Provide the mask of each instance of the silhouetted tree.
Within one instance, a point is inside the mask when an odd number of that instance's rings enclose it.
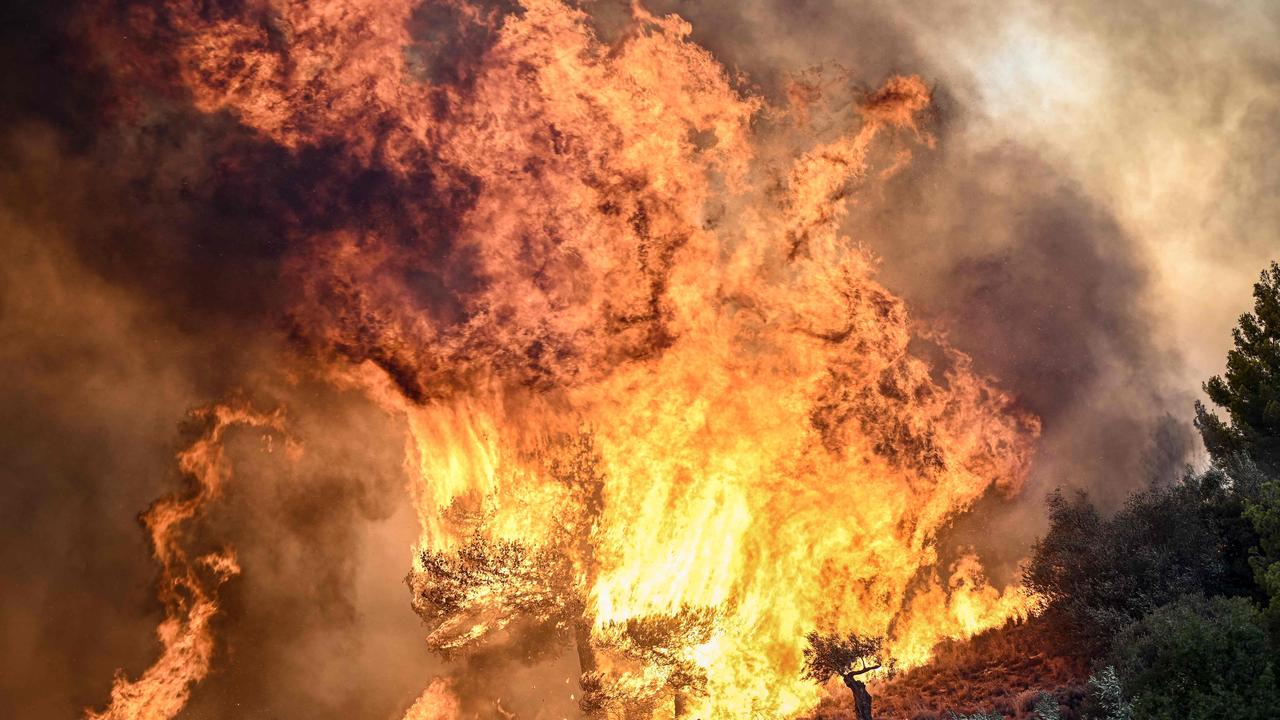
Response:
[[[603,706],[614,706],[643,711],[649,709],[661,696],[669,694],[677,718],[687,716],[689,698],[706,694],[707,678],[705,669],[697,663],[692,653],[695,648],[711,641],[718,613],[712,608],[683,606],[677,612],[645,615],[603,625],[596,635],[596,643],[626,660],[634,661],[650,675],[656,677],[657,687],[641,682],[628,682],[631,678],[601,678],[597,684],[600,695],[597,703]]]
[[[417,569],[406,577],[415,610],[432,629],[427,642],[445,656],[501,642],[525,649],[527,660],[573,641],[585,683],[598,667],[591,636],[594,620],[587,597],[598,571],[594,556],[596,526],[603,507],[604,476],[590,431],[550,438],[528,459],[563,488],[565,500],[551,518],[552,529],[536,543],[490,536],[485,513],[451,509],[456,524],[472,527],[469,537],[460,547],[450,550],[425,548],[420,551]]]
[[[1206,447],[1217,462],[1222,463],[1237,455],[1245,455],[1270,475],[1280,474],[1280,264],[1273,262],[1253,287],[1254,311],[1241,316],[1233,333],[1234,348],[1228,352],[1226,369],[1223,375],[1213,377],[1204,384],[1204,390],[1212,403],[1227,412],[1226,422],[1200,404],[1196,408],[1196,423]]]
[[[842,634],[825,634],[814,631],[807,636],[808,644],[804,652],[804,675],[819,683],[826,683],[832,676],[839,676],[852,693],[858,720],[872,720],[872,699],[860,677],[883,666],[882,653],[883,638],[876,636],[863,636],[856,633]]]

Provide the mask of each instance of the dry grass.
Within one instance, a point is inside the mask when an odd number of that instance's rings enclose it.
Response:
[[[876,682],[871,687],[877,720],[944,720],[954,713],[998,712],[1016,720],[1031,718],[1033,705],[1040,692],[1053,693],[1062,707],[1064,720],[1075,720],[1084,698],[1084,684],[1088,674],[1087,662],[1059,651],[1053,635],[1044,620],[1034,619],[1026,622],[1016,622],[981,634],[965,642],[946,642],[935,648],[934,659],[927,665],[899,674],[891,680]],[[824,701],[811,717],[815,720],[843,720],[853,717],[851,698],[844,692]]]

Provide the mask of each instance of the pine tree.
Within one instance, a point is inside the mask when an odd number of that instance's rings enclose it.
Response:
[[[690,699],[707,694],[707,671],[693,658],[692,651],[712,639],[718,615],[713,608],[682,606],[678,611],[634,617],[623,621],[605,623],[596,634],[596,644],[621,659],[636,663],[650,680],[638,683],[637,678],[624,675],[612,678],[601,677],[596,682],[596,697],[591,701],[602,709],[613,707],[626,710],[649,709],[661,698],[673,702],[674,718],[687,717]]]
[[[1226,371],[1223,375],[1213,377],[1204,384],[1204,390],[1212,403],[1227,412],[1226,421],[1197,402],[1196,425],[1211,456],[1221,464],[1241,456],[1246,457],[1269,474],[1280,474],[1280,264],[1273,262],[1253,288],[1254,310],[1241,316],[1233,333],[1234,348],[1228,352]]]

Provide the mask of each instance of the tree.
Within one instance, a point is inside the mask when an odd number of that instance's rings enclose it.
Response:
[[[1044,603],[1046,611],[1057,617],[1081,646],[1078,650],[1090,654],[1105,650],[1115,633],[1152,610],[1186,593],[1212,591],[1225,575],[1220,553],[1221,541],[1211,523],[1201,516],[1205,487],[1191,475],[1181,483],[1154,487],[1131,495],[1123,509],[1109,520],[1101,515],[1083,492],[1068,497],[1059,492],[1049,498],[1050,529],[1036,542],[1023,577],[1024,587]]]
[[[590,432],[550,438],[526,459],[564,490],[564,499],[552,519],[553,529],[536,543],[491,536],[488,511],[453,506],[444,512],[454,525],[470,531],[463,545],[450,550],[422,548],[416,568],[407,578],[415,610],[431,628],[427,643],[445,657],[489,647],[515,649],[529,661],[572,642],[578,655],[584,714],[595,717],[613,709],[631,715],[648,711],[664,696],[672,700],[677,718],[687,711],[688,698],[706,693],[707,675],[691,654],[694,648],[711,640],[717,616],[712,608],[682,607],[674,613],[653,614],[605,624],[597,629],[589,595],[599,571],[595,558],[597,522],[604,505],[604,477]],[[608,653],[610,673],[600,672],[600,654]]]
[[[412,594],[413,608],[431,629],[427,643],[445,657],[501,643],[521,649],[528,660],[573,641],[585,687],[598,669],[591,635],[594,622],[587,596],[598,572],[594,554],[596,525],[603,508],[604,476],[591,432],[582,432],[550,438],[526,459],[559,485],[565,500],[553,518],[551,530],[537,543],[492,536],[489,526],[490,512],[461,508],[456,504],[443,513],[456,526],[469,531],[465,543],[454,549],[422,548],[415,569],[406,579]]]
[[[412,608],[433,628],[427,640],[432,648],[445,655],[472,647],[515,625],[530,626],[554,637],[568,632],[583,614],[581,594],[576,586],[572,563],[563,555],[545,547],[532,547],[515,541],[491,539],[476,531],[465,544],[452,553],[425,549],[420,552],[418,568],[408,579],[413,595]]]
[[[706,694],[707,678],[705,670],[692,655],[693,649],[711,641],[718,615],[713,608],[684,606],[674,613],[652,614],[604,624],[597,634],[597,645],[639,665],[652,679],[647,682],[631,682],[632,677],[600,678],[594,683],[598,697],[592,702],[602,709],[609,706],[619,706],[626,710],[645,710],[665,694],[669,694],[674,706],[675,718],[687,717],[689,698]]]
[[[1280,479],[1264,483],[1257,499],[1250,501],[1244,512],[1244,516],[1251,524],[1256,534],[1257,544],[1249,558],[1256,581],[1267,598],[1263,614],[1276,656],[1280,660]]]
[[[878,636],[863,636],[853,632],[843,636],[839,633],[825,634],[814,631],[807,635],[808,645],[804,651],[804,676],[824,685],[832,676],[839,676],[853,694],[857,720],[872,720],[872,699],[864,684],[859,677],[882,667],[884,663],[881,658],[883,638]]]
[[[1153,612],[1117,636],[1110,659],[1126,694],[1132,698],[1133,716],[1149,720],[1274,720],[1280,701],[1267,638],[1257,609],[1246,598],[1208,598],[1190,595]]]
[[[1202,386],[1210,401],[1227,412],[1226,422],[1197,402],[1196,423],[1206,447],[1216,462],[1220,463],[1238,455],[1246,456],[1271,476],[1280,473],[1280,264],[1273,262],[1253,287],[1254,311],[1241,316],[1232,332],[1234,348],[1228,352],[1224,375],[1213,377]]]

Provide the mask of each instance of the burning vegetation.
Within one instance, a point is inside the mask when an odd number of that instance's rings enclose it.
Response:
[[[288,319],[298,351],[334,382],[364,389],[409,427],[408,468],[423,534],[407,581],[432,647],[448,658],[496,645],[530,659],[572,647],[579,660],[582,709],[589,714],[725,717],[794,715],[815,705],[821,688],[801,677],[805,636],[812,631],[876,635],[904,667],[924,663],[935,643],[997,626],[1029,608],[1016,587],[991,587],[974,555],[940,567],[936,536],[947,521],[988,493],[1014,495],[1023,482],[1038,424],[941,338],[913,325],[901,300],[874,280],[875,259],[840,227],[850,201],[910,160],[913,144],[932,142],[923,123],[931,91],[918,77],[896,76],[843,112],[845,125],[819,137],[758,97],[690,40],[687,23],[634,8],[629,32],[605,44],[579,9],[557,0],[357,3],[339,2],[224,6],[176,3],[101,9],[99,41],[119,69],[122,109],[139,91],[186,95],[204,113],[222,113],[290,153],[325,153],[332,176],[316,179],[318,201],[328,203],[374,179],[390,194],[294,222],[285,281],[295,292]]]
[[[933,90],[919,75],[893,74],[849,104],[810,81],[780,107],[694,42],[687,21],[633,4],[623,31],[606,35],[578,4],[564,0],[281,0],[225,3],[98,1],[83,13],[86,42],[100,62],[114,121],[146,125],[147,108],[170,102],[228,129],[213,153],[216,174],[242,180],[267,159],[306,172],[300,186],[266,187],[258,208],[279,234],[279,334],[287,338],[289,382],[319,382],[367,397],[404,429],[404,473],[420,535],[405,561],[406,598],[445,669],[405,711],[404,720],[514,717],[463,690],[469,659],[574,665],[568,687],[585,718],[923,717],[933,707],[977,713],[995,696],[1020,717],[1076,712],[1091,665],[1116,632],[1158,645],[1158,621],[1213,624],[1251,612],[1241,605],[1210,615],[1166,606],[1222,580],[1220,539],[1200,540],[1232,522],[1243,552],[1273,520],[1261,490],[1239,497],[1240,457],[1277,426],[1274,351],[1259,324],[1241,326],[1270,369],[1236,367],[1206,388],[1233,420],[1199,416],[1222,482],[1157,489],[1134,500],[1123,521],[1103,518],[1084,498],[1051,501],[1051,530],[1036,547],[1024,578],[993,582],[975,548],[942,548],[950,524],[977,504],[1009,502],[1023,491],[1041,421],[877,279],[877,259],[846,225],[851,205],[875,202],[884,184],[933,147]],[[296,459],[287,409],[267,414],[240,400],[198,411],[207,432],[177,458],[190,491],[157,501],[142,517],[159,570],[161,656],[137,678],[118,675],[105,706],[85,711],[94,720],[177,718],[215,660],[219,588],[242,571],[233,548],[205,551],[192,528],[233,477],[221,445],[232,428],[252,429]],[[1273,593],[1276,546],[1264,544],[1248,571],[1235,568],[1242,595]],[[1006,693],[963,693],[972,672],[1002,675]],[[1203,508],[1199,526],[1162,523],[1171,506]],[[1268,397],[1237,404],[1233,393],[1265,374]],[[1139,657],[1122,656],[1117,681],[1152,675]],[[1103,559],[1090,551],[1100,537],[1117,548]],[[1153,536],[1163,542],[1155,560],[1139,553]],[[814,128],[816,112],[837,122]]]

